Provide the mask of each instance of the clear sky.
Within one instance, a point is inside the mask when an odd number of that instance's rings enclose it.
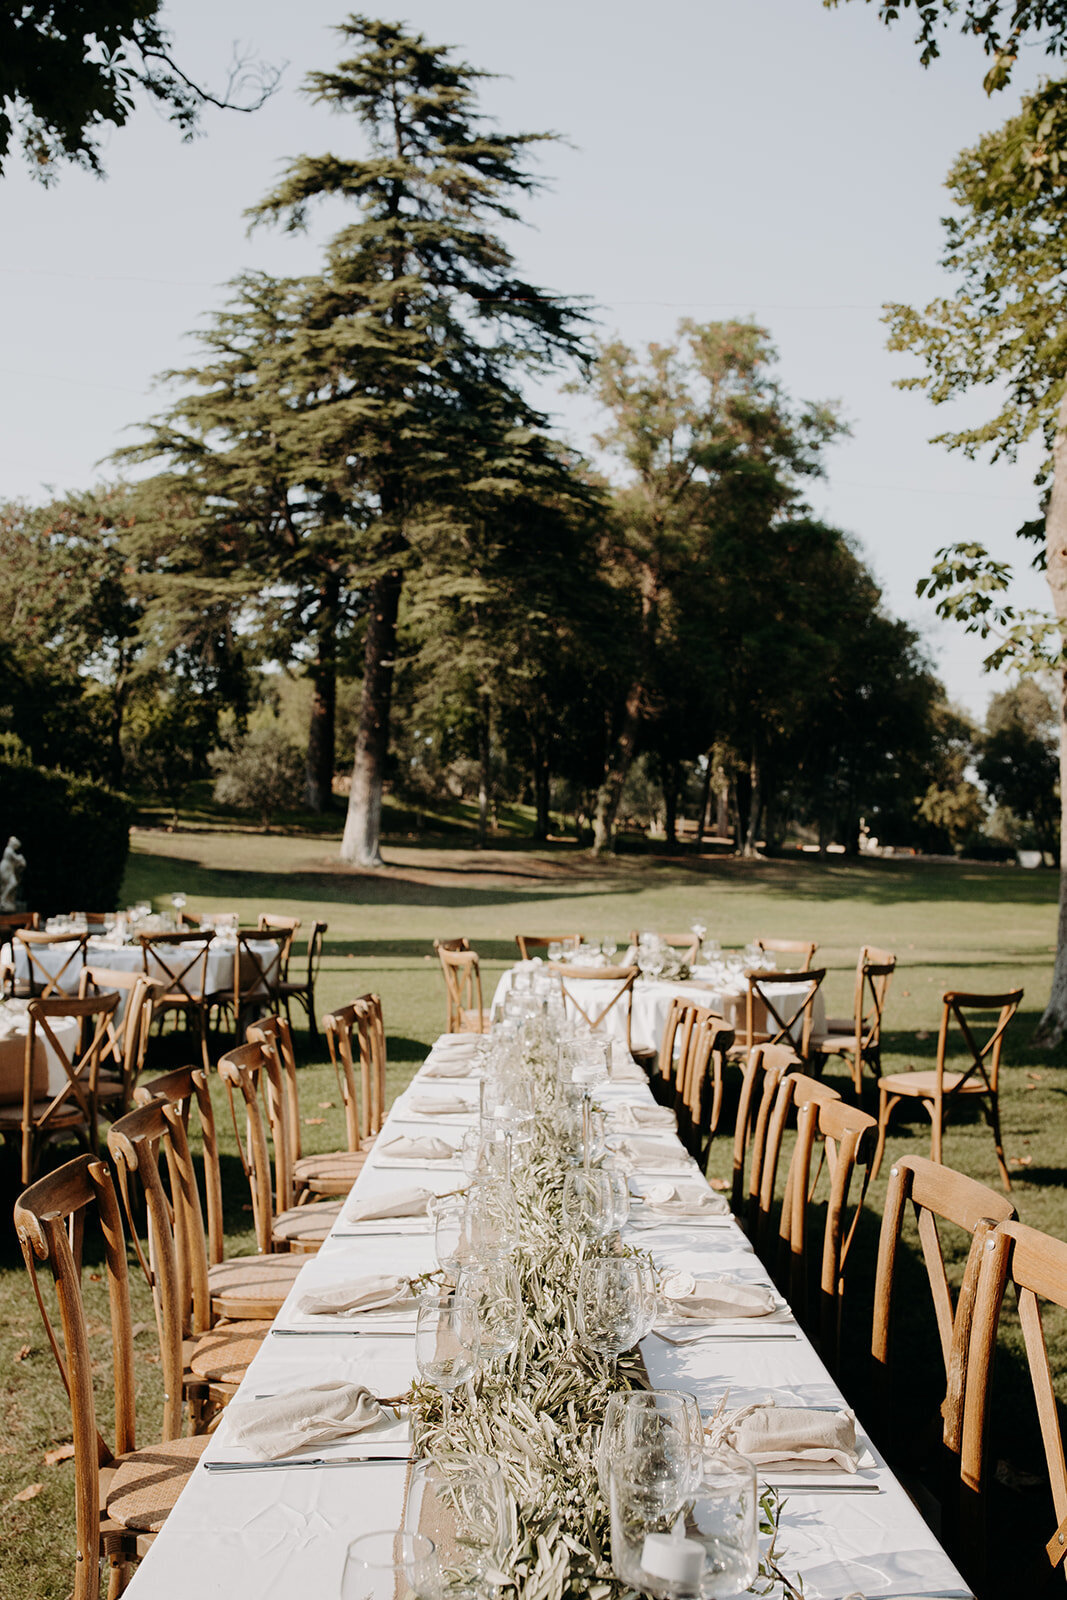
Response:
[[[528,277],[554,290],[590,298],[604,334],[637,344],[669,340],[678,319],[753,316],[773,334],[783,383],[796,398],[840,400],[853,434],[829,452],[827,478],[811,491],[813,510],[857,536],[893,610],[921,628],[953,698],[980,714],[991,686],[980,670],[982,647],[915,598],[915,585],[941,544],[970,537],[1026,567],[1013,530],[1035,510],[1034,456],[1016,466],[970,463],[926,442],[933,432],[986,412],[980,397],[950,414],[892,386],[915,365],[886,351],[880,308],[888,299],[923,303],[949,286],[938,265],[944,176],[956,152],[1008,117],[1047,65],[1038,49],[1025,52],[1012,90],[988,100],[981,88],[985,62],[976,43],[950,34],[941,60],[923,72],[906,22],[888,31],[859,0],[828,13],[817,0],[412,0],[387,10],[500,78],[484,85],[483,106],[507,131],[555,129],[567,142],[540,150],[545,185],[510,240]],[[71,170],[45,191],[13,157],[0,193],[0,498],[42,499],[114,472],[98,464],[167,401],[153,377],[194,357],[190,331],[225,298],[225,282],[248,267],[286,275],[317,270],[321,243],[341,223],[343,209],[324,209],[303,237],[261,228],[248,236],[243,214],[297,153],[360,150],[356,120],[333,115],[298,92],[306,71],[337,61],[338,0],[170,0],[164,10],[181,67],[211,87],[223,84],[234,40],[286,69],[277,95],[255,116],[207,111],[200,139],[186,145],[153,107],[144,107],[106,142],[106,181]],[[546,392],[540,397],[583,448],[596,418],[587,403]],[[1045,605],[1044,583],[1027,573],[1018,586],[1023,602]]]

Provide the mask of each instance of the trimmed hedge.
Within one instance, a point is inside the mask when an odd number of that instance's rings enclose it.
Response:
[[[0,760],[0,853],[11,835],[18,837],[27,863],[20,896],[29,909],[45,914],[116,909],[118,905],[128,852],[132,806],[127,797],[90,780],[17,762]]]

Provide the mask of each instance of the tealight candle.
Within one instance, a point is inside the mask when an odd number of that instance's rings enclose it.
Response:
[[[640,1566],[648,1576],[685,1587],[698,1588],[702,1577],[705,1553],[703,1545],[698,1541],[666,1534],[653,1533],[646,1535],[642,1549]]]

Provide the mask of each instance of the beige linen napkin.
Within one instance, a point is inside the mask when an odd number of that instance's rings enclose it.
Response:
[[[434,1196],[432,1191],[417,1186],[392,1191],[375,1199],[362,1200],[347,1207],[345,1211],[346,1219],[354,1223],[374,1220],[426,1215],[429,1203]]]
[[[653,1185],[644,1191],[644,1200],[647,1207],[655,1216],[698,1219],[706,1217],[728,1215],[730,1209],[726,1198],[708,1189],[688,1188],[679,1189],[669,1184]]]
[[[661,1291],[661,1300],[667,1312],[682,1318],[703,1321],[766,1316],[776,1309],[778,1303],[772,1291],[765,1286],[720,1278],[694,1278],[691,1274],[683,1272],[672,1275],[666,1280]]]
[[[384,1158],[409,1160],[434,1161],[452,1159],[456,1154],[455,1148],[446,1141],[433,1136],[421,1137],[400,1136],[383,1146],[379,1147],[379,1155]]]
[[[450,1054],[435,1060],[431,1055],[421,1070],[420,1077],[443,1079],[465,1077],[471,1072],[471,1062],[467,1055],[458,1056]]]
[[[353,1315],[386,1309],[408,1309],[416,1302],[409,1281],[391,1275],[377,1274],[350,1280],[305,1295],[297,1303],[296,1310],[306,1314],[341,1315]]]
[[[623,1103],[614,1110],[611,1117],[612,1125],[619,1128],[667,1128],[674,1130],[677,1126],[676,1116],[669,1108],[656,1105],[632,1105]]]
[[[690,1167],[690,1159],[679,1145],[671,1143],[661,1143],[651,1140],[627,1137],[620,1140],[617,1149],[618,1153],[637,1167],[651,1170]]]
[[[782,1407],[769,1403],[745,1408],[731,1418],[725,1431],[726,1442],[757,1465],[794,1462],[816,1465],[835,1465],[847,1474],[856,1473],[860,1455],[856,1447],[855,1418],[846,1410],[829,1411],[810,1408]]]
[[[329,1382],[250,1401],[232,1401],[226,1409],[225,1420],[228,1442],[248,1449],[257,1459],[274,1460],[311,1446],[336,1441],[358,1433],[380,1421],[384,1414],[375,1396],[365,1386],[342,1382]]]
[[[411,1110],[427,1116],[469,1114],[477,1110],[477,1107],[472,1105],[460,1096],[430,1095],[415,1094],[410,1099],[409,1106]]]

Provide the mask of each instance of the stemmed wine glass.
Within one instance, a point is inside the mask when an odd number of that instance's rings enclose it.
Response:
[[[616,1378],[618,1354],[632,1348],[644,1334],[649,1313],[647,1263],[633,1257],[605,1256],[586,1261],[580,1272],[577,1306],[577,1329],[580,1341],[587,1350],[606,1356],[610,1378]]]
[[[447,1583],[441,1594],[490,1592],[483,1587],[487,1573],[501,1566],[508,1544],[508,1500],[502,1465],[486,1455],[464,1452],[444,1452],[431,1459],[421,1460],[413,1464],[404,1513],[405,1525],[413,1530],[421,1526],[434,1528],[441,1564],[447,1569],[461,1568],[458,1586]],[[468,1574],[480,1580],[472,1589],[467,1588]]]
[[[457,1292],[471,1300],[477,1307],[480,1335],[480,1358],[487,1361],[510,1355],[517,1347],[521,1336],[523,1315],[521,1291],[517,1269],[506,1258],[467,1265],[461,1270],[457,1283]]]
[[[703,1422],[696,1397],[687,1391],[664,1389],[660,1390],[639,1390],[611,1395],[605,1409],[597,1460],[598,1481],[605,1500],[610,1496],[610,1464],[637,1449],[649,1452],[646,1460],[650,1480],[658,1457],[662,1470],[677,1475],[678,1462],[685,1464],[694,1486],[699,1474],[701,1457],[705,1444]]]
[[[426,1300],[419,1307],[416,1326],[416,1361],[421,1377],[442,1394],[443,1432],[447,1434],[454,1391],[478,1371],[480,1335],[477,1305],[465,1295],[453,1292]]]
[[[616,1207],[612,1175],[601,1169],[578,1169],[566,1173],[562,1195],[562,1213],[565,1224],[576,1233],[588,1239],[601,1240],[614,1231]]]

